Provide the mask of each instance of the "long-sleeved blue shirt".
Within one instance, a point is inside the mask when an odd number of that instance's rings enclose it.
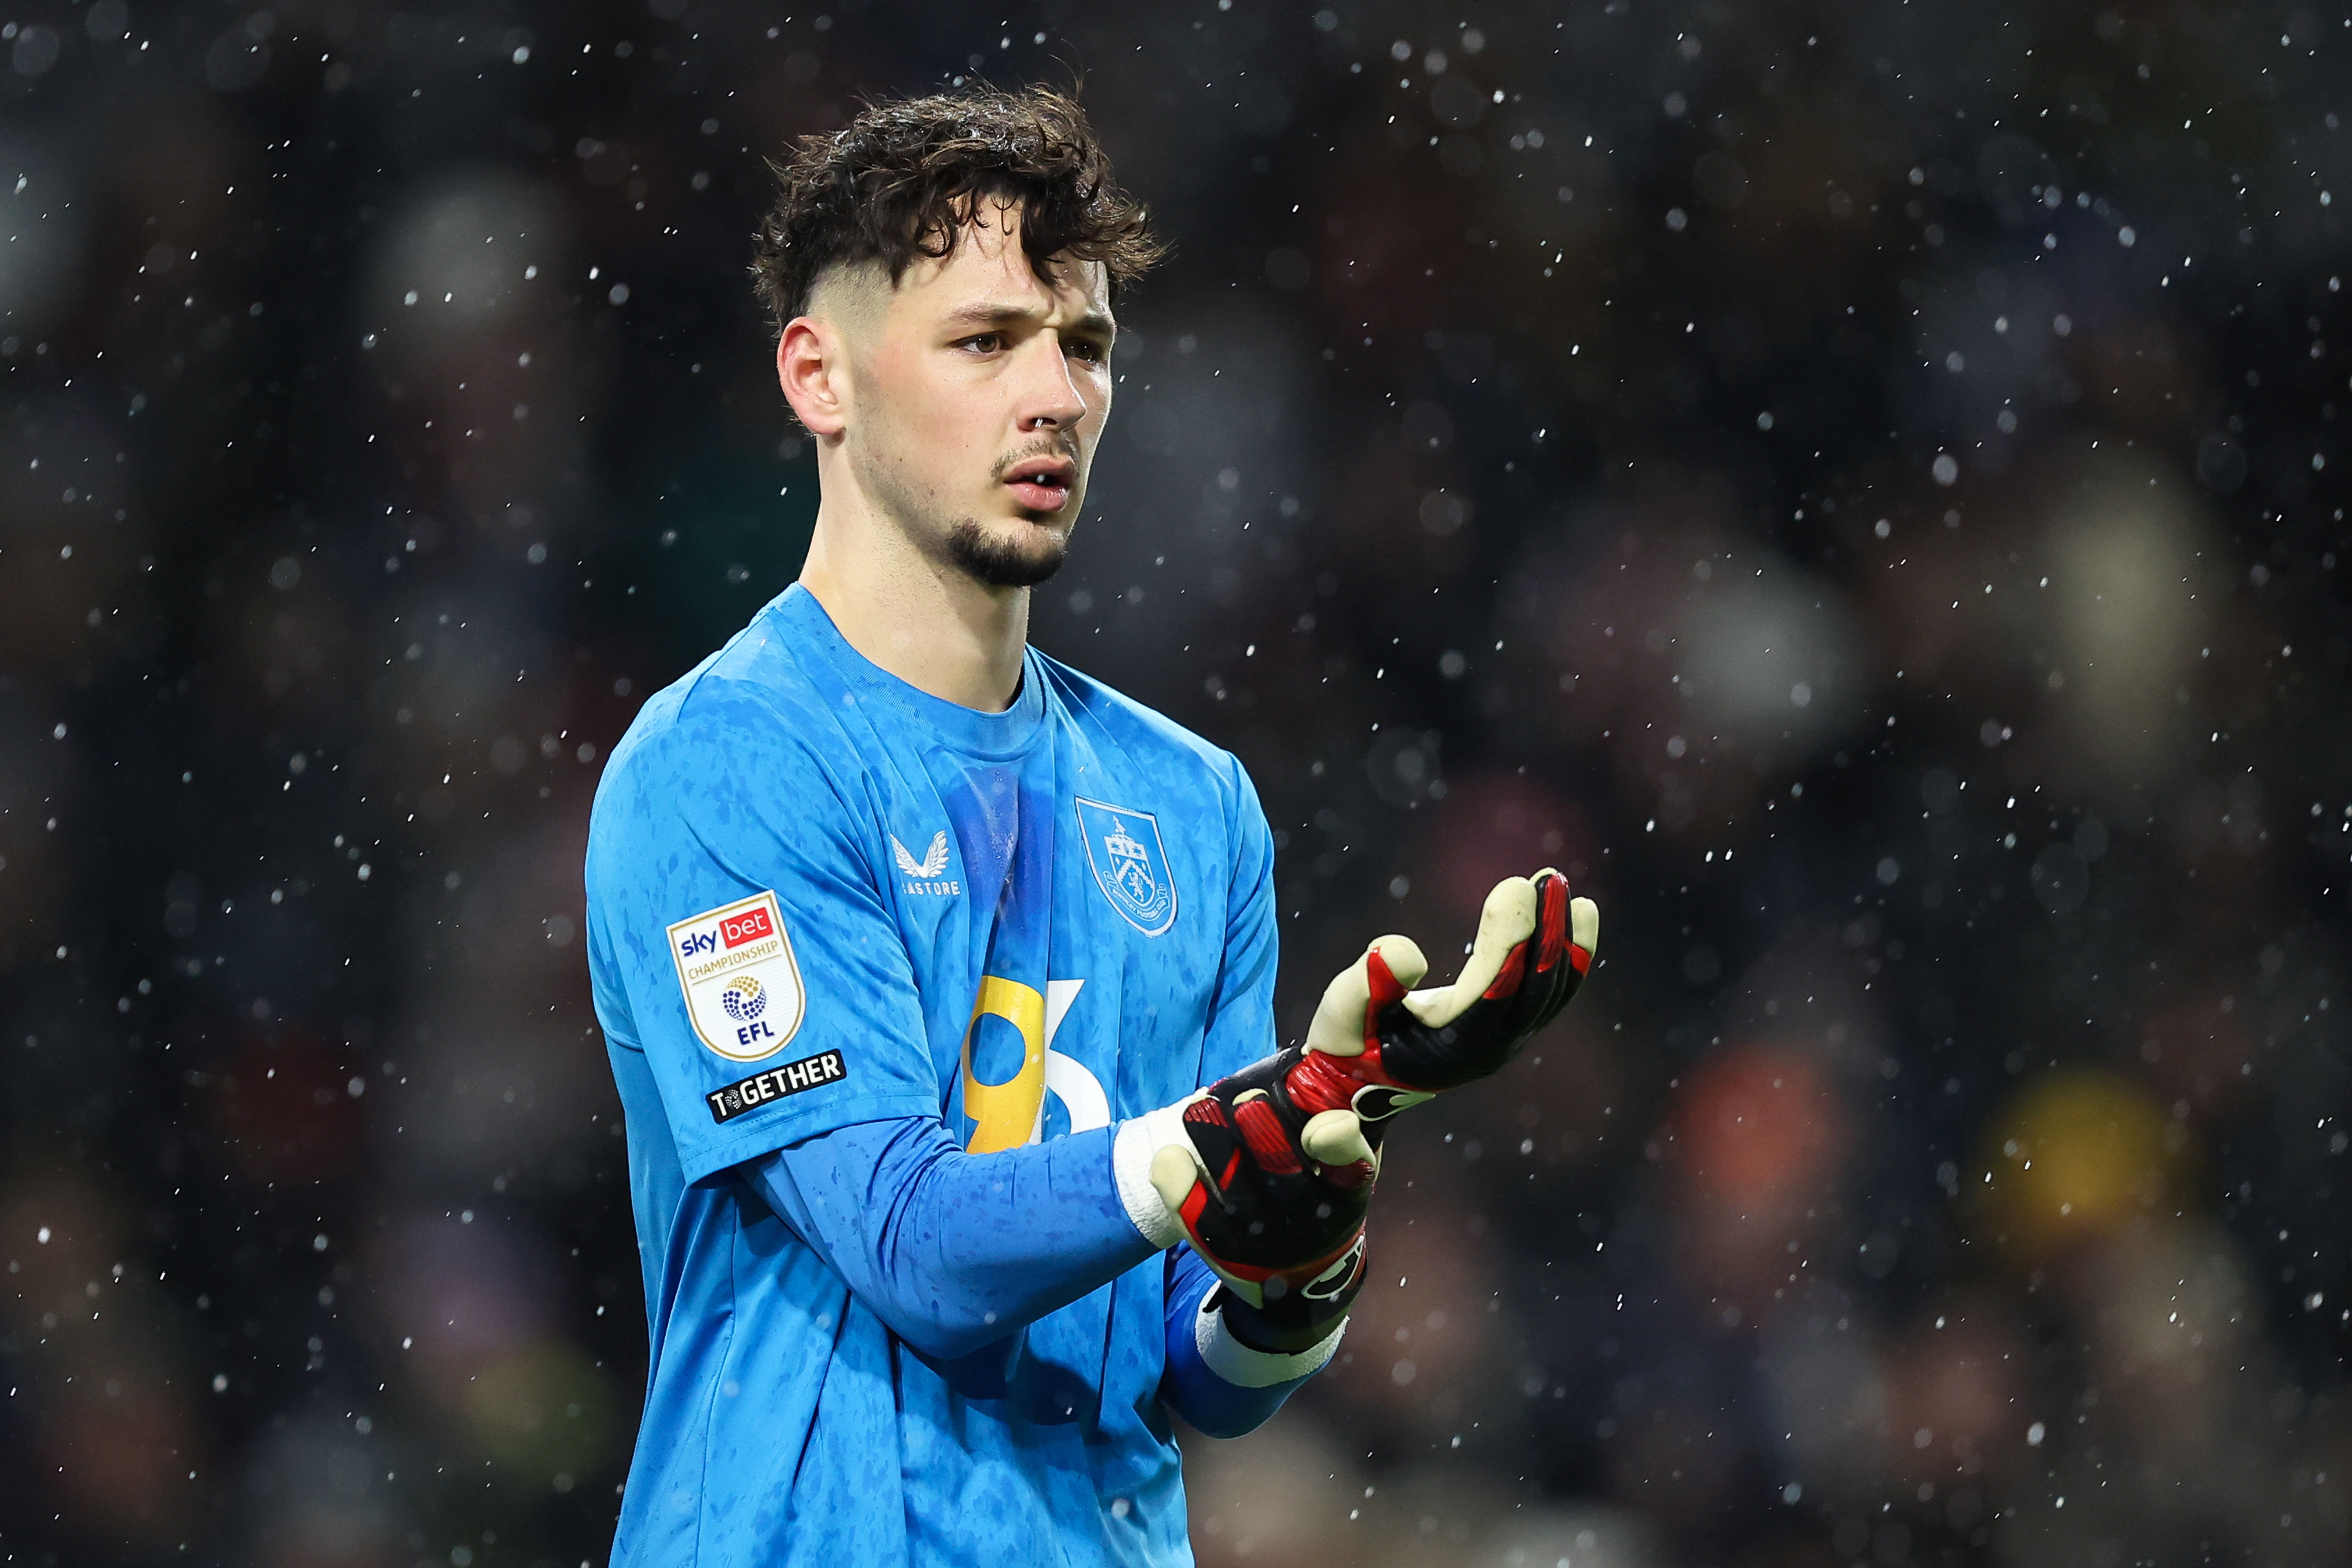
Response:
[[[1170,1369],[1171,1269],[1115,1212],[1111,1131],[1272,1051],[1276,939],[1270,833],[1245,773],[1229,754],[1032,649],[1011,709],[985,714],[925,695],[863,659],[799,587],[768,605],[728,647],[648,702],[607,763],[589,829],[586,936],[598,1016],[624,1108],[651,1342],[646,1401],[613,1555],[616,1568],[1096,1564],[1178,1568],[1191,1560],[1172,1409],[1192,1408]],[[763,1197],[739,1172],[782,1152],[793,1193]],[[1014,1328],[970,1350],[990,1310]],[[1213,1371],[1224,1355],[1213,1333],[1195,1335]]]

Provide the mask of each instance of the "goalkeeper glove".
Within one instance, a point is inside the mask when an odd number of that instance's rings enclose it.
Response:
[[[1345,1310],[1362,1278],[1364,1223],[1379,1161],[1353,1110],[1342,1107],[1302,1116],[1280,1096],[1276,1058],[1268,1058],[1180,1101],[1122,1125],[1114,1146],[1114,1163],[1123,1202],[1145,1236],[1165,1247],[1185,1238],[1223,1281],[1228,1321],[1244,1342],[1265,1350],[1291,1350],[1318,1342]]]
[[[1590,899],[1570,897],[1566,878],[1548,868],[1531,878],[1507,878],[1489,893],[1468,959],[1453,985],[1413,991],[1429,968],[1418,946],[1403,936],[1382,936],[1328,988],[1309,1027],[1307,1043],[1281,1074],[1286,1100],[1310,1116],[1341,1106],[1354,1110],[1376,1140],[1380,1122],[1395,1111],[1496,1072],[1566,1005],[1588,972],[1597,945],[1598,909]]]

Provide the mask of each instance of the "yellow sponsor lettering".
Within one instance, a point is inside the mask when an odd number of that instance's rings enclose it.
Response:
[[[983,976],[962,1047],[961,1068],[964,1110],[976,1125],[967,1148],[973,1152],[999,1152],[1025,1144],[1035,1128],[1045,1089],[1046,1042],[1045,997],[1034,988],[996,976]],[[997,1086],[981,1083],[971,1072],[973,1036],[983,1016],[1009,1021],[1019,1032],[1024,1047],[1022,1065],[1013,1079]]]

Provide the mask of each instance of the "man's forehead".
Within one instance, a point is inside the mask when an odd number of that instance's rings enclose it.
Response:
[[[944,258],[920,258],[899,280],[899,293],[933,296],[925,302],[953,310],[984,302],[1001,304],[1021,300],[1032,311],[1061,307],[1065,313],[1108,316],[1107,269],[1101,262],[1060,256],[1050,258],[1040,272],[1021,244],[1018,209],[1000,207],[993,213],[983,207],[982,216],[960,227],[954,247]]]
[[[1114,330],[1107,269],[1101,262],[1057,256],[1047,268],[1050,279],[1038,277],[1020,242],[1017,208],[983,209],[982,217],[959,225],[955,246],[943,257],[919,256],[893,285],[885,262],[876,259],[831,267],[819,275],[813,290],[812,310],[846,324],[877,323],[887,316],[912,316],[926,320],[990,316],[1004,321],[1057,316],[1104,330]]]

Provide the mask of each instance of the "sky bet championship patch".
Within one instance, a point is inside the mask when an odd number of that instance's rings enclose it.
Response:
[[[737,1061],[759,1060],[782,1048],[795,1034],[803,1016],[805,992],[772,890],[669,925],[667,933],[690,1020],[702,1043],[721,1057]]]
[[[841,1053],[835,1049],[757,1074],[705,1095],[715,1122],[720,1123],[778,1099],[842,1080],[847,1075]]]

